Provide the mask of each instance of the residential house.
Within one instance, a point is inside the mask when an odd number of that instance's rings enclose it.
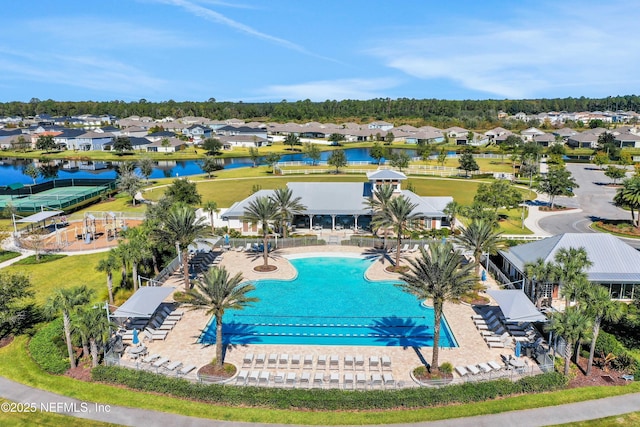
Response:
[[[183,150],[187,147],[187,143],[174,137],[172,138],[164,138],[161,140],[149,143],[146,147],[148,152],[161,152],[168,153],[175,152]]]
[[[578,148],[587,148],[596,149],[598,145],[598,135],[593,133],[583,132],[572,136],[568,137],[567,141],[567,145],[571,147]]]
[[[376,122],[372,122],[367,125],[368,129],[375,131],[381,130],[384,131],[388,131],[392,129],[393,128],[393,124],[388,122],[382,121],[378,121]]]
[[[182,130],[182,134],[188,137],[192,141],[200,141],[211,137],[213,133],[212,129],[208,127],[201,125],[192,125]]]
[[[543,135],[545,133],[544,132],[534,127],[531,127],[521,132],[521,136],[524,141],[531,141],[533,140],[535,136]]]
[[[239,134],[241,135],[236,135],[220,136],[219,139],[223,145],[223,149],[230,149],[234,147],[261,147],[269,145],[269,141],[267,139],[251,135]]]
[[[533,142],[534,142],[543,147],[548,147],[555,144],[556,143],[556,139],[554,135],[549,133],[544,133],[542,134],[533,136]]]

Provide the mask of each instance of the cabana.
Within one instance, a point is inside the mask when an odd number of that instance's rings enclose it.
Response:
[[[539,311],[522,290],[487,290],[487,293],[496,300],[507,322],[516,322],[520,323],[527,322],[545,322],[549,319]]]
[[[144,318],[148,319],[152,317],[154,313],[163,301],[176,289],[172,287],[159,287],[147,286],[139,289],[121,306],[109,317],[118,318]]]

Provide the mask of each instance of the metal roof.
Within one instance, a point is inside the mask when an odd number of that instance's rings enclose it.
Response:
[[[539,257],[548,262],[553,262],[557,251],[562,248],[585,248],[589,260],[594,264],[586,270],[590,281],[605,283],[610,282],[640,282],[640,253],[616,237],[606,233],[564,233],[535,242],[519,245],[499,253],[516,268],[522,272],[526,263],[535,262]]]
[[[520,290],[487,290],[488,294],[495,299],[504,315],[506,321],[513,322],[544,322],[548,320],[546,316],[540,312],[531,302],[524,292]]]
[[[382,169],[371,172],[367,172],[367,178],[370,180],[406,180],[407,178],[405,174],[401,172],[392,170],[385,169]]]
[[[176,288],[170,287],[158,287],[149,286],[139,288],[128,300],[111,315],[111,317],[122,318],[134,317],[145,318],[150,318],[159,306]]]
[[[61,214],[64,212],[62,211],[43,211],[15,221],[18,223],[36,223]]]

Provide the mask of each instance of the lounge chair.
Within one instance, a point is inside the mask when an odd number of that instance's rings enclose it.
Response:
[[[247,370],[240,370],[237,375],[236,378],[236,384],[240,384],[244,385],[247,381],[248,375],[249,374]]]
[[[462,377],[467,376],[469,373],[469,371],[463,366],[457,366],[456,365],[455,370],[461,378]]]
[[[348,388],[348,387],[352,389],[354,386],[354,378],[352,373],[345,373],[344,376],[344,388]]]
[[[477,375],[480,373],[480,369],[474,365],[467,365],[466,368],[471,374],[472,375]]]
[[[254,370],[250,372],[247,378],[247,383],[250,384],[254,383],[257,384],[259,379],[260,372],[256,370]]]
[[[297,378],[297,374],[293,372],[289,372],[286,377],[285,384],[289,386],[294,386],[296,382]]]
[[[247,252],[253,252],[253,244],[251,243],[247,243],[245,246],[244,250]]]
[[[486,363],[495,371],[498,371],[502,369],[502,365],[501,365],[494,361],[490,361]]]
[[[381,362],[382,370],[385,371],[389,371],[392,369],[391,366],[391,359],[387,356],[382,356],[381,358]]]
[[[383,376],[383,380],[385,387],[391,386],[395,386],[395,381],[392,374],[390,373],[384,373]]]
[[[339,373],[337,372],[333,372],[330,374],[329,383],[330,385],[337,386],[339,385]]]
[[[492,368],[486,363],[480,363],[479,365],[478,363],[478,368],[484,373],[488,373],[492,371]]]
[[[336,355],[331,355],[329,359],[330,370],[331,369],[339,369],[339,357]]]
[[[407,251],[410,253],[414,253],[418,251],[419,249],[419,244],[415,244],[412,248]]]
[[[308,386],[310,385],[311,373],[307,371],[308,372],[302,372],[300,379],[300,384],[302,385],[303,383],[307,385]]]
[[[188,365],[179,369],[177,372],[178,375],[182,375],[183,376],[188,374],[195,369],[196,369],[196,366],[194,365]]]
[[[317,359],[317,368],[320,369],[326,369],[327,365],[327,356],[325,355],[319,355]],[[306,364],[306,359],[305,362]]]
[[[364,357],[361,355],[359,355],[355,357],[355,369],[358,370],[364,370]]]
[[[243,362],[242,367],[249,367],[252,365],[254,357],[253,353],[246,353],[243,358]]]
[[[374,387],[381,387],[383,383],[382,376],[378,373],[373,373],[375,374],[371,374],[371,386]]]
[[[409,249],[409,244],[404,244],[400,251],[402,253],[404,253],[408,251]]]
[[[314,381],[313,379],[314,385],[317,385],[321,387],[324,385],[324,374],[321,372],[316,372],[314,376]]]
[[[170,359],[165,357],[161,357],[152,363],[151,366],[155,368],[159,368],[166,364],[170,361]]]
[[[313,355],[305,355],[304,358],[303,363],[304,369],[312,369],[313,367]]]
[[[270,377],[270,373],[267,371],[261,371],[259,375],[259,379],[258,380],[259,384],[264,385],[268,385]]]
[[[374,369],[377,370],[379,369],[380,363],[378,356],[370,356],[369,361],[369,369],[372,370]]]
[[[283,385],[285,381],[285,373],[279,371],[278,373],[277,371],[273,378],[274,385]]]
[[[163,340],[166,339],[168,332],[166,331],[157,331],[154,329],[148,327],[144,330],[150,334],[151,334],[151,341],[159,339]]]
[[[147,363],[151,363],[155,361],[156,360],[161,358],[161,355],[159,354],[154,354],[147,356],[141,360],[143,361],[141,362]]]
[[[182,362],[176,361],[170,363],[164,368],[168,371],[173,371],[182,366]]]
[[[344,369],[354,369],[354,357],[352,356],[345,356],[344,359]]]
[[[270,353],[267,360],[267,368],[275,368],[277,364],[278,359],[278,355],[274,353]]]
[[[301,356],[299,355],[292,355],[291,360],[290,368],[295,369],[296,369],[300,368],[301,358]]]
[[[265,354],[261,353],[259,354],[257,354],[255,361],[255,365],[257,368],[259,364],[261,368],[265,363],[265,358],[266,358]]]
[[[487,343],[490,348],[505,348],[505,346],[506,346],[504,342],[489,342]]]
[[[356,374],[356,388],[361,387],[365,388],[366,386],[366,377],[364,373],[360,372]]]
[[[289,355],[285,353],[283,354],[281,354],[278,361],[280,367],[285,367],[285,369],[288,365],[289,359]]]
[[[245,248],[241,246],[237,247],[236,250],[237,252],[241,252],[245,250]]]

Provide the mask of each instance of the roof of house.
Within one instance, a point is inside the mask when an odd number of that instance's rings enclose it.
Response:
[[[553,262],[558,250],[562,248],[585,248],[589,260],[594,264],[586,270],[590,281],[601,282],[640,282],[640,253],[633,248],[614,236],[603,233],[565,233],[541,240],[516,246],[504,251],[498,252],[516,268],[522,272],[526,263],[535,262],[539,257],[548,262]]]
[[[367,172],[367,177],[370,181],[373,180],[406,180],[407,178],[405,174],[401,172],[392,170],[385,169],[381,169],[371,172]]]

